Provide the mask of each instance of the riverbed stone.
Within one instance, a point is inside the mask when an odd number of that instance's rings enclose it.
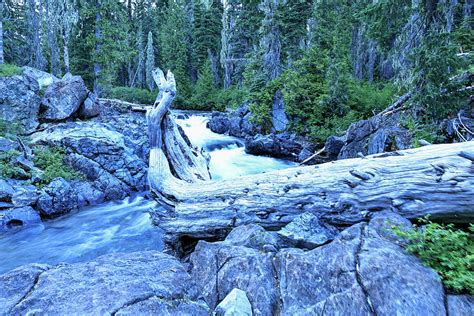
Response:
[[[41,220],[39,213],[30,206],[24,206],[26,207],[15,208],[11,208],[4,210],[0,210],[0,231],[8,230],[12,228],[19,227],[23,227],[40,224]]]
[[[72,210],[77,209],[78,205],[78,198],[77,193],[74,189],[69,182],[62,178],[56,178],[49,184],[44,188],[41,194],[38,199],[37,207],[43,216],[48,217],[54,217],[68,212]]]
[[[6,180],[2,179],[0,179],[0,201],[5,202],[10,202],[15,191],[12,185],[9,184]]]
[[[218,305],[215,310],[215,316],[252,316],[252,308],[250,303],[245,292],[235,287]]]
[[[126,254],[112,254],[103,256],[86,263],[62,264],[56,266],[40,267],[27,266],[18,268],[0,276],[0,303],[0,314],[26,314],[34,312],[40,314],[112,314],[116,313],[129,314],[135,314],[141,312],[148,314],[153,310],[158,311],[163,307],[171,312],[189,311],[188,315],[203,315],[210,312],[198,297],[199,295],[190,277],[181,264],[175,258],[157,251],[145,251]],[[148,311],[147,307],[153,308]]]

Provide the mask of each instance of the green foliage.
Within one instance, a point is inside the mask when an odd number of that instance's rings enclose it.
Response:
[[[23,72],[21,68],[15,65],[11,64],[1,64],[0,67],[0,77],[8,77],[16,75],[20,75]]]
[[[431,32],[425,39],[423,45],[416,49],[410,57],[413,63],[412,79],[408,86],[415,87],[415,92],[413,96],[413,102],[416,107],[426,112],[427,114],[426,118],[433,120],[445,118],[456,113],[464,106],[470,93],[461,89],[465,83],[458,80],[452,80],[452,78],[468,68],[467,60],[457,57],[458,45],[452,41],[452,35],[447,33],[439,33]]]
[[[392,228],[395,233],[407,241],[406,250],[411,253],[419,257],[424,264],[434,269],[441,277],[445,286],[450,290],[457,293],[467,293],[474,296],[474,224],[470,224],[468,231],[456,228],[453,224],[445,225],[434,223],[425,218],[420,220],[422,227],[416,227],[412,230],[405,231],[400,227],[395,226]]]
[[[20,132],[21,134],[22,129],[19,123],[15,122],[5,121],[7,120],[0,119],[0,136],[12,139],[16,137]]]
[[[218,108],[223,109],[229,108],[231,109],[235,109],[242,105],[246,100],[248,94],[245,89],[237,86],[232,86],[227,89],[220,90],[217,94],[217,100]]]
[[[194,87],[194,91],[190,101],[192,108],[198,110],[224,110],[218,99],[218,91],[214,86],[213,79],[210,62],[208,60],[204,65],[199,73],[199,76],[195,86]]]
[[[7,178],[22,179],[26,178],[31,175],[25,171],[18,166],[14,163],[15,158],[21,154],[19,151],[13,150],[5,152],[0,152],[0,177],[7,179]]]
[[[412,146],[416,148],[421,146],[420,144],[420,140],[424,140],[433,143],[439,143],[441,140],[441,129],[439,125],[433,124],[425,124],[421,123],[416,120],[410,115],[405,115],[407,116],[402,117],[401,124],[411,132],[412,138]]]
[[[133,88],[129,87],[115,87],[106,92],[106,97],[110,98],[122,100],[133,103],[146,104],[151,105],[154,103],[157,93],[156,91],[150,91],[146,89]]]
[[[65,164],[64,159],[65,154],[62,148],[56,147],[47,147],[35,149],[34,155],[34,161],[35,165],[43,171],[39,185],[44,185],[50,183],[54,178],[60,177],[68,180],[82,178],[81,174],[75,171],[70,167]]]

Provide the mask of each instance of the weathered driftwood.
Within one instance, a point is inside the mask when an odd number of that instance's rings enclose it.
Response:
[[[168,237],[210,238],[240,225],[256,223],[270,229],[276,229],[285,225],[302,212],[311,212],[335,225],[348,225],[365,220],[373,213],[385,210],[392,210],[408,218],[415,218],[430,214],[435,218],[442,218],[450,221],[467,222],[474,221],[474,142],[430,146],[392,153],[379,154],[362,158],[342,160],[315,166],[300,167],[263,174],[220,181],[186,182],[173,176],[161,142],[162,129],[167,124],[161,125],[175,91],[172,74],[168,73],[168,80],[161,79],[163,93],[159,103],[149,114],[151,139],[151,145],[149,178],[152,190],[160,197],[162,206],[151,213],[154,223],[163,229]]]

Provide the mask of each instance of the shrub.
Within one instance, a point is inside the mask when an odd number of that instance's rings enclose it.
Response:
[[[406,248],[407,251],[419,257],[424,264],[434,269],[440,276],[445,286],[450,290],[457,293],[468,293],[474,296],[474,224],[470,224],[468,231],[457,228],[452,224],[444,225],[432,222],[426,218],[419,220],[423,226],[414,228],[413,230],[406,231],[401,228],[396,226],[392,227],[393,231],[399,236],[403,238],[407,241]]]
[[[44,172],[41,178],[40,186],[50,183],[54,179],[58,177],[63,178],[67,180],[81,178],[81,175],[70,167],[65,164],[64,159],[65,155],[63,149],[56,147],[45,147],[35,151],[34,162],[36,166],[44,171]]]
[[[11,138],[15,138],[21,131],[21,127],[19,123],[6,121],[2,119],[0,119],[0,136],[2,137]]]
[[[148,91],[150,90],[128,87],[116,87],[111,89],[106,93],[106,97],[110,98],[117,99],[133,103],[145,104],[152,105],[154,102],[158,92]]]
[[[20,179],[28,178],[32,175],[22,169],[14,163],[14,159],[21,154],[19,151],[13,150],[5,152],[0,152],[0,177],[7,179],[7,178],[11,178]]]
[[[15,65],[9,64],[1,64],[0,67],[0,77],[7,77],[11,76],[18,75],[22,74],[23,72],[21,68]]]
[[[418,122],[411,116],[408,115],[402,118],[401,123],[404,127],[408,129],[412,135],[412,146],[416,148],[421,146],[419,142],[423,139],[431,143],[437,143],[443,140],[441,136],[442,132],[439,125],[431,124],[423,124]]]

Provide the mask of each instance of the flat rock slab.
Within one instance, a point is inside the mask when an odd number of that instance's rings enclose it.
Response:
[[[31,312],[42,314],[112,314],[116,313],[133,314],[144,312],[168,310],[170,314],[188,311],[184,314],[201,315],[209,314],[207,305],[197,299],[197,293],[190,277],[181,264],[174,257],[155,251],[124,254],[113,254],[100,257],[93,261],[87,263],[67,264],[55,266],[37,265],[30,265],[18,268],[0,276],[0,314],[27,314]]]

